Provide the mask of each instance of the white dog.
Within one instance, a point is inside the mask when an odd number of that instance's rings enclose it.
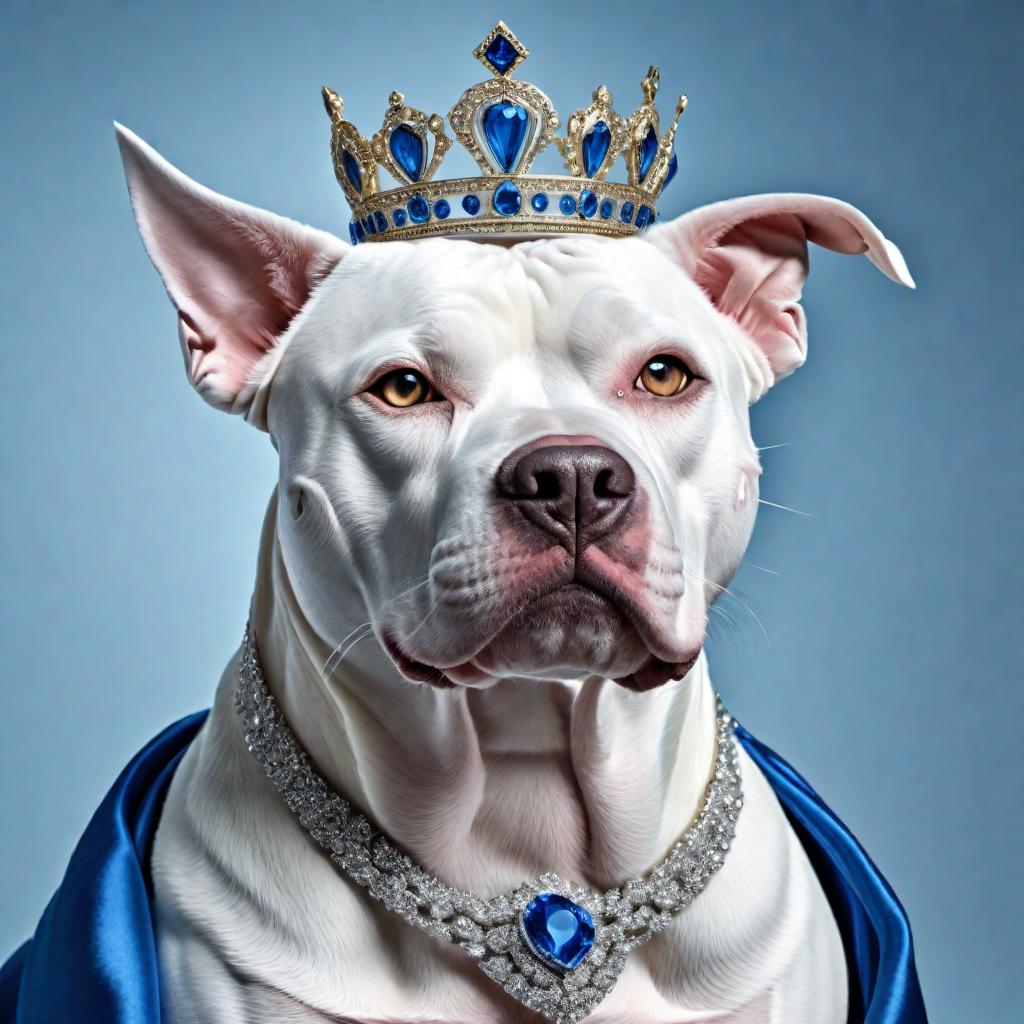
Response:
[[[760,469],[747,407],[806,358],[806,329],[799,301],[810,242],[869,258],[894,281],[913,286],[900,252],[858,210],[832,199],[798,195],[755,196],[702,208],[630,240],[581,235],[503,245],[441,239],[359,246],[214,194],[185,177],[123,128],[119,139],[140,233],[175,305],[188,376],[203,398],[267,431],[280,457],[280,477],[266,515],[250,617],[270,688],[318,770],[424,869],[487,898],[549,870],[601,891],[642,875],[661,859],[699,807],[715,745],[715,700],[703,649],[708,609],[738,569],[755,520]],[[174,1023],[251,1021],[454,1022],[537,1021],[456,950],[410,927],[341,875],[305,833],[244,745],[234,703],[236,660],[226,668],[210,717],[175,774],[152,857],[165,1014]],[[767,782],[743,753],[745,805],[727,861],[703,894],[630,959],[620,980],[588,1022],[845,1022],[848,980],[839,931],[816,875]]]

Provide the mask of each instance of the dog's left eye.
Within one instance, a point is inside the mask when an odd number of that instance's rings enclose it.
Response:
[[[378,397],[388,405],[397,408],[406,408],[426,402],[437,400],[437,396],[430,384],[422,374],[417,371],[409,369],[399,369],[386,374],[371,389]]]
[[[692,382],[694,378],[692,371],[677,357],[666,354],[659,354],[650,359],[643,367],[635,383],[636,387],[658,397],[671,397],[684,391]]]

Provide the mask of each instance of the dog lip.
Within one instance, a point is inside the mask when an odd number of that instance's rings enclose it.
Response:
[[[416,660],[407,655],[401,648],[393,634],[386,629],[382,634],[382,640],[384,648],[400,673],[406,678],[415,682],[426,683],[443,688],[452,688],[455,684],[438,668]]]

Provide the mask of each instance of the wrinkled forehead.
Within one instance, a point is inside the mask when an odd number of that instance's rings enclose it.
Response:
[[[450,364],[452,374],[484,370],[501,361],[563,357],[575,361],[604,355],[619,341],[676,336],[692,346],[712,323],[710,308],[695,286],[650,244],[641,240],[605,239],[584,235],[526,242],[511,247],[441,239],[412,243],[389,242],[360,247],[348,255],[326,283],[305,321],[297,347],[307,351],[326,342],[329,352],[318,351],[318,359],[351,361],[368,369],[381,359],[407,355]]]

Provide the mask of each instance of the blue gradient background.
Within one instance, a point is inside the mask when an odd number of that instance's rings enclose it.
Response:
[[[1021,7],[1008,3],[560,3],[371,4],[79,4],[6,3],[0,11],[0,335],[2,339],[0,625],[0,952],[28,935],[92,809],[129,754],[170,719],[206,704],[244,625],[260,522],[274,478],[275,456],[265,436],[205,406],[185,384],[170,307],[136,237],[110,126],[119,118],[196,179],[233,196],[344,234],[348,217],[328,161],[328,127],[317,92],[326,80],[344,93],[351,116],[369,133],[380,123],[389,90],[399,86],[416,105],[442,110],[481,73],[469,50],[500,15],[533,49],[527,72],[567,114],[602,80],[630,110],[648,61],[663,66],[663,110],[681,89],[692,99],[682,127],[682,167],[662,213],[733,195],[785,189],[830,193],[859,205],[903,248],[920,290],[900,290],[863,261],[815,251],[805,299],[811,326],[810,363],[754,408],[755,438],[766,450],[763,496],[812,515],[763,507],[748,561],[712,632],[712,666],[718,684],[744,723],[801,767],[863,841],[910,909],[932,1022],[1019,1022],[1022,1018],[1020,842],[1022,381],[1021,196]]]

